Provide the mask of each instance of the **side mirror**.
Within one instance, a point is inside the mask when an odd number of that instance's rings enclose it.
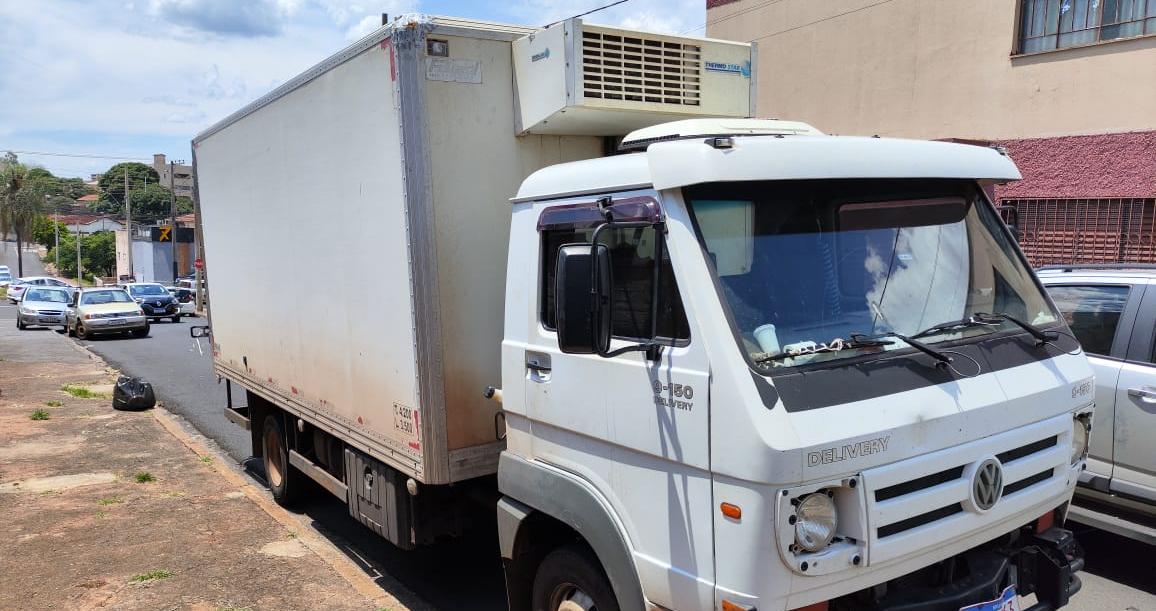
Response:
[[[556,269],[555,302],[556,323],[559,346],[563,353],[584,354],[599,354],[609,351],[611,331],[611,316],[609,296],[611,291],[610,251],[601,243],[595,247],[587,243],[562,245],[559,250]]]
[[[189,331],[192,338],[196,338],[207,337],[211,335],[211,328],[207,325],[199,325],[190,327]]]

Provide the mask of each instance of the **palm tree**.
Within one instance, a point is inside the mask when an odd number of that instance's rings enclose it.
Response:
[[[46,187],[41,181],[29,180],[27,167],[17,162],[10,154],[0,173],[0,235],[5,236],[10,232],[15,233],[17,249],[17,277],[23,276],[23,246],[26,237],[30,235],[37,219],[41,213]]]

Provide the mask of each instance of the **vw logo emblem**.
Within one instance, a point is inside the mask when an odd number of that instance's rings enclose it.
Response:
[[[991,509],[1002,496],[1003,488],[1003,479],[1002,466],[996,458],[988,458],[980,463],[972,476],[972,490],[973,502],[979,511],[986,511]]]

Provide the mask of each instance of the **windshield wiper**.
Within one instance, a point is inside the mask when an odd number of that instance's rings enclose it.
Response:
[[[1045,331],[1036,326],[1002,312],[990,313],[977,312],[972,317],[981,322],[986,321],[1005,321],[1010,322],[1020,327],[1026,331],[1037,340],[1036,346],[1042,346],[1051,342],[1058,340],[1059,334],[1053,331]]]
[[[935,350],[923,343],[911,337],[892,332],[870,335],[859,333],[850,333],[850,341],[837,338],[826,344],[818,344],[771,354],[756,354],[751,359],[757,363],[763,363],[827,352],[837,352],[842,350],[893,345],[893,342],[884,340],[893,338],[904,342],[917,350],[937,360],[937,366],[950,364],[954,359],[943,353]]]
[[[858,334],[851,334],[852,341],[869,340],[878,340],[884,338],[896,338],[906,343],[917,350],[933,358],[937,361],[937,366],[942,365],[948,365],[954,360],[946,354],[933,349],[912,337],[893,332],[890,332],[871,336],[865,336]]]
[[[989,320],[983,320],[974,316],[958,320],[941,323],[932,326],[910,336],[912,338],[920,338],[947,333],[977,326],[997,326],[1001,323]]]

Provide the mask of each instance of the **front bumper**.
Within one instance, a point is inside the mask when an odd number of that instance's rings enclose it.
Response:
[[[122,317],[102,319],[93,319],[83,320],[82,323],[88,331],[94,333],[117,332],[131,330],[146,327],[148,323],[147,316],[132,316],[130,317]]]
[[[1083,585],[1075,574],[1084,567],[1083,551],[1069,530],[1055,527],[1034,535],[1030,530],[1021,531],[1021,537],[1013,543],[988,546],[972,550],[927,569],[920,575],[906,576],[876,587],[832,601],[830,607],[835,611],[858,609],[873,611],[957,611],[967,606],[997,599],[1006,587],[1015,585],[1018,595],[1036,594],[1038,602],[1024,611],[1050,611],[1065,606]],[[927,583],[912,583],[920,579],[930,579]]]
[[[29,326],[60,326],[65,324],[65,317],[63,314],[57,315],[43,315],[36,313],[31,314],[17,313],[18,317],[22,324]]]
[[[163,306],[153,306],[146,304],[140,304],[141,309],[143,310],[146,316],[153,317],[164,317],[176,315],[180,312],[178,304],[171,304]]]

